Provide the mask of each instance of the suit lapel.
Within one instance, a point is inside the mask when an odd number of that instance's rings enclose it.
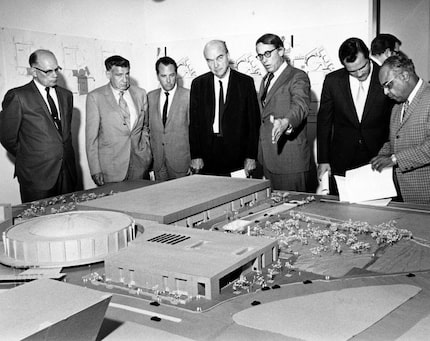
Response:
[[[55,87],[56,94],[57,96],[61,123],[62,131],[63,135],[59,134],[61,137],[65,135],[63,134],[70,128],[66,126],[69,121],[67,117],[68,114],[67,109],[67,105],[65,96],[63,96],[62,92],[57,88],[59,87]]]
[[[117,117],[121,123],[121,125],[123,124],[124,120],[124,119],[121,112],[121,108],[120,108],[118,103],[116,100],[112,90],[109,84],[107,84],[104,89],[104,93],[107,103],[111,106]]]
[[[214,80],[214,76],[212,72],[209,72],[206,81],[206,88],[208,92],[207,108],[206,112],[209,113],[210,117],[209,118],[210,122],[214,122],[215,114],[215,97]]]
[[[140,108],[140,104],[137,93],[136,94],[135,89],[130,86],[129,88],[129,92],[132,99],[135,110],[137,116],[135,121],[133,125],[130,130],[134,130],[133,129],[139,121],[140,119],[141,113]]]
[[[172,116],[175,115],[174,110],[175,108],[179,108],[180,104],[179,102],[180,96],[180,89],[178,85],[176,86],[176,90],[172,100],[168,113],[166,124],[167,125],[171,119]]]
[[[378,96],[379,92],[381,92],[382,91],[379,84],[379,68],[376,64],[372,62],[373,64],[373,68],[371,76],[371,78],[368,91],[364,108],[361,122],[363,122],[366,118],[368,114],[371,103],[374,103],[374,98]]]
[[[236,94],[232,94],[236,91],[236,87],[235,87],[237,83],[236,80],[236,76],[237,76],[234,70],[230,69],[230,74],[227,91],[225,104],[224,109],[224,113],[227,112],[227,108],[229,104],[230,100],[230,98],[237,98]]]
[[[426,82],[423,82],[423,83],[417,92],[411,103],[409,105],[408,109],[404,115],[402,121],[399,125],[399,129],[400,129],[410,117],[411,113],[415,111],[421,99],[424,90],[427,86]],[[402,108],[402,105],[399,107]],[[399,121],[400,123],[400,119],[399,117]],[[401,113],[401,108],[400,111]]]
[[[273,96],[282,85],[289,81],[291,74],[292,70],[290,66],[288,64],[285,69],[276,80],[273,84],[272,86],[267,93],[265,102],[267,106]]]
[[[355,106],[351,90],[349,75],[345,68],[343,73],[342,76],[339,81],[339,87],[338,85],[339,90],[342,94],[341,98],[342,97],[345,98],[345,104],[347,107],[345,113],[349,118],[352,123],[353,123],[357,126],[359,126],[360,122],[358,120],[357,112]]]

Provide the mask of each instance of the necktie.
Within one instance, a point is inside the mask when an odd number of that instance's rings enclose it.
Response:
[[[62,127],[61,122],[59,118],[57,108],[53,100],[53,99],[49,93],[50,89],[51,88],[47,87],[45,89],[47,93],[47,99],[49,104],[51,115],[53,119],[55,125],[60,134],[62,133]]]
[[[400,121],[402,124],[402,122],[409,107],[409,102],[407,99],[403,104],[402,112],[401,113]]]
[[[166,97],[165,102],[163,108],[162,118],[163,126],[167,125],[166,124],[167,119],[168,105],[168,100],[169,92],[166,91],[165,93]]]
[[[273,73],[269,73],[267,79],[267,81],[264,88],[263,93],[261,97],[261,102],[264,107],[265,105],[265,100],[267,95],[268,89],[270,85],[272,78],[273,80],[274,75]]]
[[[222,81],[219,81],[220,86],[219,95],[219,122],[218,120],[219,126],[219,132],[222,136],[222,121],[224,109],[225,104],[224,101],[224,94]]]
[[[356,104],[356,110],[359,122],[360,121],[361,122],[362,117],[364,109],[366,98],[365,90],[364,89],[363,82],[359,82],[359,85],[356,97],[355,106]]]
[[[119,94],[119,105],[123,114],[123,117],[125,122],[130,129],[130,114],[128,106],[126,101],[123,96],[124,96],[124,91],[120,91]]]

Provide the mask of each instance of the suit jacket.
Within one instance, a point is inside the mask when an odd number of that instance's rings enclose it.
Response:
[[[3,109],[0,115],[0,140],[7,151],[15,157],[15,175],[22,186],[43,190],[49,190],[54,186],[58,178],[62,165],[68,168],[72,184],[76,187],[77,177],[74,150],[72,144],[71,125],[73,109],[73,97],[71,92],[58,86],[54,88],[57,95],[62,128],[62,135],[58,132],[46,103],[35,84],[33,80],[26,85],[10,90],[6,94],[2,105]],[[71,188],[72,192],[77,188]]]
[[[333,173],[344,175],[345,171],[357,167],[366,163],[377,154],[382,145],[388,140],[388,135],[390,114],[393,103],[384,93],[378,78],[380,67],[373,62],[373,70],[361,122],[358,119],[350,88],[349,75],[345,68],[337,70],[327,75],[324,82],[321,96],[320,107],[317,118],[317,142],[318,150],[317,155],[318,163],[330,163]],[[356,159],[357,152],[360,148],[361,143],[368,149],[369,156],[368,160],[360,160]]]
[[[245,158],[256,159],[258,147],[259,117],[259,109],[254,82],[251,77],[231,69],[223,116],[221,121],[223,136],[224,148],[223,155],[216,156],[224,159],[224,163],[228,165],[227,172],[243,168]],[[190,97],[190,150],[192,159],[199,158],[204,159],[214,157],[211,155],[213,148],[213,124],[215,113],[215,102],[214,75],[210,71],[194,79],[191,86]]]
[[[419,203],[424,204],[430,204],[430,86],[424,82],[413,99],[401,122],[400,117],[402,109],[402,104],[393,106],[390,124],[390,139],[380,150],[379,155],[390,155],[395,154],[399,165],[395,169],[396,174],[402,197],[405,202]]]
[[[267,93],[265,107],[262,106],[261,99],[265,82],[263,81],[260,86],[259,99],[261,110],[261,119],[262,123],[260,128],[259,161],[271,172],[277,174],[283,174],[303,172],[308,171],[310,166],[310,151],[307,138],[307,117],[309,112],[310,96],[310,82],[306,73],[289,65],[280,75]],[[272,143],[272,135],[273,123],[269,121],[272,114],[274,118],[288,118],[293,128],[291,135],[283,134],[276,145]]]
[[[160,99],[161,89],[154,90],[148,93],[149,120],[150,134],[150,142],[154,160],[153,167],[155,172],[159,171],[164,163],[175,172],[180,173],[185,173],[189,169],[190,161],[189,132],[189,90],[179,86],[177,86],[174,97],[170,99],[171,103],[165,127],[163,125],[160,110]]]
[[[147,98],[145,90],[131,85],[129,91],[136,108],[137,116],[134,126],[130,129],[123,119],[119,105],[115,98],[111,86],[107,84],[90,92],[87,97],[86,104],[86,150],[91,175],[102,172],[105,182],[118,182],[127,179],[141,179],[146,173],[152,161],[152,156],[149,143],[147,108]]]

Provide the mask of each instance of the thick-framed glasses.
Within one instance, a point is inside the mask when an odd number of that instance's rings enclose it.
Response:
[[[386,89],[389,90],[391,89],[393,85],[392,82],[400,75],[397,75],[395,76],[390,80],[386,82],[384,82],[381,86],[384,91]]]
[[[267,51],[266,51],[262,54],[257,54],[256,58],[260,60],[261,62],[265,56],[265,58],[270,58],[273,51],[277,50],[279,48],[274,48],[274,49]]]
[[[55,74],[53,73],[57,73],[63,69],[59,66],[58,67],[54,69],[44,70],[34,66],[32,67],[36,69],[41,72],[42,72],[47,75],[49,76]]]

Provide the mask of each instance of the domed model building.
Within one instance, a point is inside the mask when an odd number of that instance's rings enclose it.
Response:
[[[3,233],[3,239],[4,253],[0,255],[0,261],[5,264],[16,267],[30,267],[34,266],[53,267],[73,266],[102,261],[106,256],[127,246],[136,237],[136,228],[134,219],[123,213],[107,211],[75,211],[35,218],[20,224],[11,227]]]

